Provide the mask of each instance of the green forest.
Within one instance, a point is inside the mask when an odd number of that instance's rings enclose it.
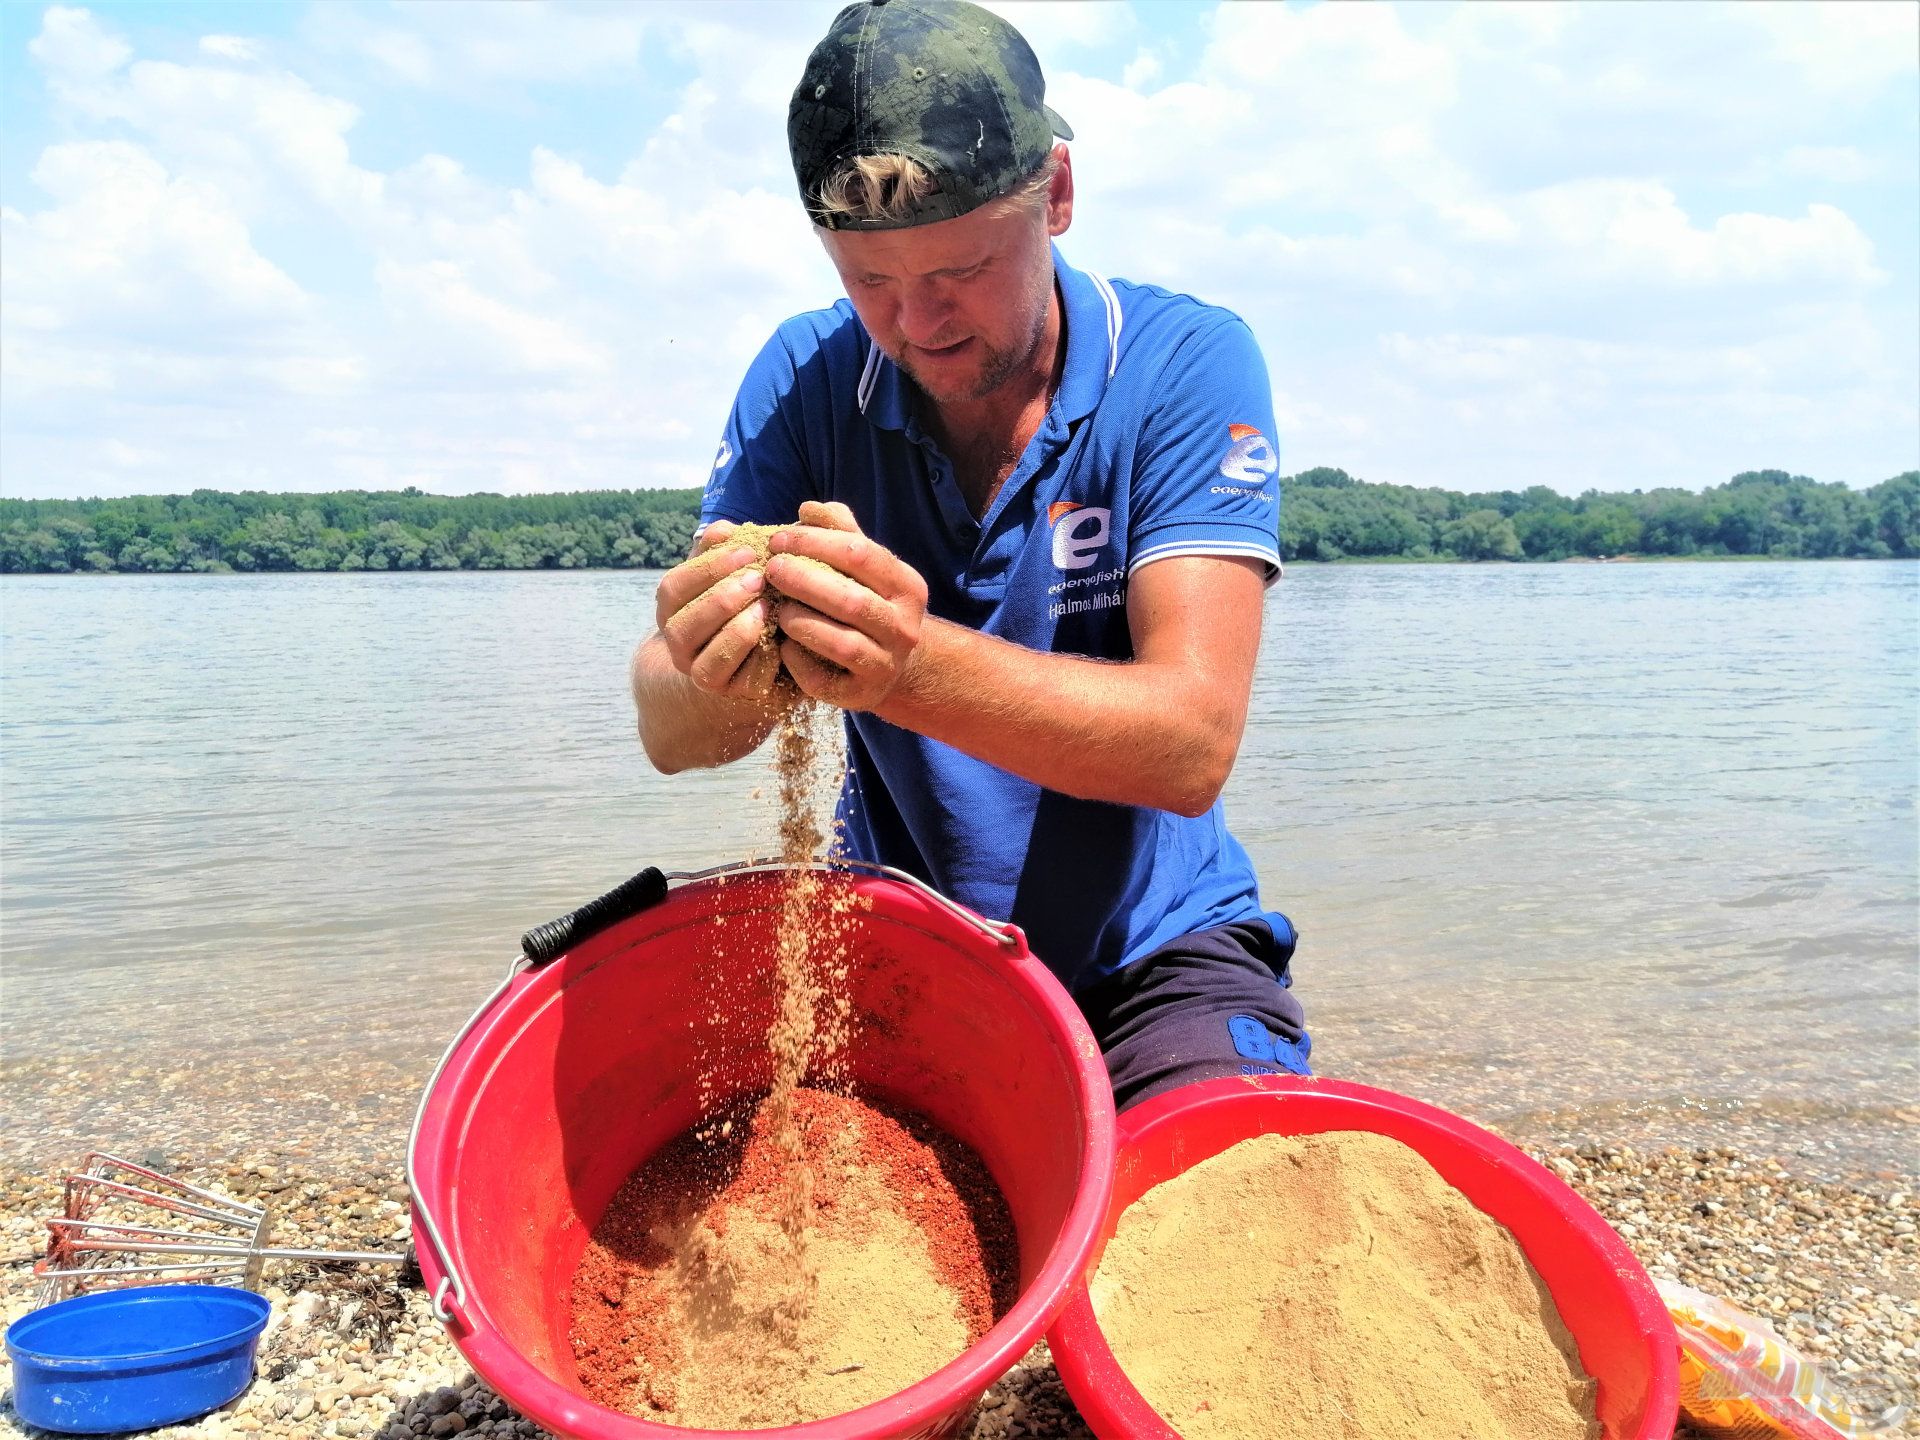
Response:
[[[696,522],[700,490],[631,490],[566,494],[434,496],[413,490],[311,494],[226,493],[204,489],[181,495],[79,500],[0,500],[0,573],[50,573],[629,568],[669,566],[687,554]],[[1674,488],[1565,496],[1547,487],[1480,493],[1368,483],[1337,469],[1317,468],[1283,480],[1282,545],[1289,560],[1553,561],[1574,558],[1738,556],[1789,558],[1920,558],[1920,471],[1909,471],[1862,490],[1775,470],[1748,472],[1700,492]]]

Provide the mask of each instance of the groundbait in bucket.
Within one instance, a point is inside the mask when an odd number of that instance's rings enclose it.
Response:
[[[691,1431],[603,1407],[581,1387],[571,1348],[571,1285],[590,1232],[616,1191],[647,1156],[715,1110],[767,1088],[773,1064],[765,1036],[778,1010],[769,956],[794,867],[755,861],[681,876],[649,869],[586,907],[527,935],[507,978],[459,1033],[427,1085],[408,1152],[421,1266],[437,1314],[475,1371],[523,1414],[569,1440],[659,1440],[740,1433],[758,1440],[931,1440],[963,1429],[980,1395],[1030,1349],[1067,1300],[1089,1261],[1112,1186],[1114,1111],[1102,1055],[1074,1002],[1013,926],[984,919],[901,872],[855,863],[818,865],[823,883],[848,887],[859,932],[844,996],[863,1036],[847,1057],[853,1084],[915,1111],[980,1155],[1007,1200],[1018,1242],[1022,1288],[1011,1310],[960,1357],[896,1395],[836,1416],[750,1432]]]
[[[1208,1080],[1176,1088],[1128,1109],[1117,1121],[1116,1180],[1102,1234],[1109,1237],[1128,1207],[1159,1184],[1258,1135],[1368,1131],[1408,1145],[1469,1202],[1505,1227],[1518,1240],[1579,1348],[1582,1365],[1598,1384],[1595,1410],[1608,1440],[1672,1440],[1676,1411],[1676,1346],[1673,1325],[1651,1281],[1623,1240],[1557,1176],[1489,1131],[1419,1100],[1354,1082],[1285,1074]],[[1086,1285],[1079,1285],[1047,1338],[1062,1382],[1098,1440],[1177,1440],[1177,1434],[1134,1387],[1102,1332]],[[1320,1440],[1288,1426],[1283,1416],[1271,1428],[1243,1440]],[[1419,1433],[1412,1415],[1404,1434]]]
[[[1817,1367],[1760,1320],[1726,1301],[1663,1278],[1655,1282],[1680,1335],[1680,1410],[1686,1422],[1713,1440],[1855,1440],[1894,1435],[1906,1412],[1904,1404],[1872,1415],[1854,1410]]]

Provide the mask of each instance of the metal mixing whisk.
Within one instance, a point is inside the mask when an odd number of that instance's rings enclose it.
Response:
[[[403,1265],[406,1252],[346,1252],[268,1246],[269,1211],[101,1152],[91,1152],[65,1181],[63,1215],[46,1221],[50,1234],[47,1257],[34,1268],[42,1282],[37,1301],[42,1305],[92,1290],[170,1281],[234,1285],[257,1290],[264,1261],[273,1260]]]

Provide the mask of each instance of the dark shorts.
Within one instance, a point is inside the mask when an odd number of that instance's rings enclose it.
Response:
[[[1294,936],[1278,937],[1266,922],[1254,919],[1196,932],[1158,948],[1113,975],[1081,989],[1075,996],[1103,1051],[1119,1110],[1179,1086],[1221,1076],[1290,1072],[1307,1075],[1310,1046],[1302,1007],[1289,990]]]

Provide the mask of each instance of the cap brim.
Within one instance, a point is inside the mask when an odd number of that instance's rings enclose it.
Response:
[[[1075,137],[1072,128],[1050,107],[1043,105],[1043,112],[1051,127],[1054,135],[1061,139],[1070,141]]]

